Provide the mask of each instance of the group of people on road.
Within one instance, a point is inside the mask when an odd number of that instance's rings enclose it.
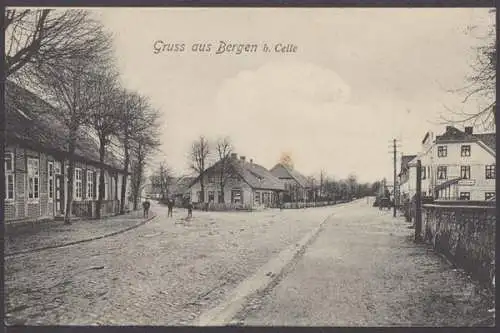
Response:
[[[175,205],[175,201],[172,199],[168,199],[166,204],[168,208],[167,217],[173,217],[173,209]],[[149,210],[151,205],[149,201],[149,200],[146,199],[143,203],[143,216],[148,219],[149,214]],[[187,218],[192,218],[193,203],[190,200],[188,204],[187,203],[187,207],[188,213]]]

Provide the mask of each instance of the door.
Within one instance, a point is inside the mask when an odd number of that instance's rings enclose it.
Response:
[[[59,214],[64,214],[64,196],[63,175],[59,174],[55,175],[55,211],[56,215]]]

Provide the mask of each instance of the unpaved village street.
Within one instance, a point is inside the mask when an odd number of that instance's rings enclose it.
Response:
[[[445,260],[423,245],[414,245],[410,239],[413,232],[401,218],[392,218],[391,212],[377,210],[364,199],[336,206],[293,210],[269,210],[258,212],[195,212],[192,221],[184,221],[185,211],[181,209],[174,210],[174,218],[167,218],[166,207],[154,205],[153,211],[158,217],[138,228],[118,235],[77,245],[5,258],[6,311],[8,324],[157,325],[196,325],[200,315],[222,304],[238,285],[286,248],[292,246],[327,219],[317,238],[308,246],[303,255],[296,258],[267,290],[246,300],[245,305],[228,324],[251,325],[326,325],[330,326],[425,325],[470,325],[486,313],[490,306],[464,273],[453,270]]]
[[[43,324],[58,324],[163,325],[181,325],[190,323],[202,312],[218,304],[227,292],[235,288],[239,283],[283,249],[297,241],[335,211],[347,208],[341,206],[293,210],[270,210],[259,212],[194,212],[194,217],[190,222],[183,221],[187,213],[182,209],[174,209],[174,218],[167,218],[167,207],[153,205],[152,210],[158,217],[139,228],[114,236],[78,245],[5,258],[6,311],[8,323]]]
[[[391,211],[382,211],[369,207],[361,201],[357,201],[348,208],[330,217],[316,240],[292,266],[286,270],[281,278],[263,292],[247,301],[247,307],[233,319],[232,324],[245,325],[344,326],[454,326],[491,325],[494,321],[489,309],[494,307],[491,296],[485,298],[484,290],[471,281],[463,271],[453,269],[446,261],[427,246],[414,244],[412,240],[414,229],[408,229],[408,225],[402,218],[394,219]]]

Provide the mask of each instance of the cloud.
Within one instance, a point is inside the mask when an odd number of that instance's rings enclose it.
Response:
[[[219,122],[218,131],[231,136],[239,153],[251,157],[267,167],[272,167],[277,161],[282,152],[291,152],[297,168],[307,174],[318,172],[318,165],[328,169],[334,174],[343,177],[352,172],[365,173],[363,159],[367,156],[364,152],[389,125],[391,112],[377,113],[368,107],[349,103],[351,88],[335,71],[312,64],[295,61],[286,61],[278,63],[268,63],[253,71],[243,71],[222,83],[216,98],[215,115],[224,122]],[[381,148],[385,150],[385,137]]]

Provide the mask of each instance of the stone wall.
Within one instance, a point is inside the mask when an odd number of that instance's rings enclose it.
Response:
[[[427,243],[432,244],[437,251],[447,256],[456,266],[464,269],[483,284],[491,286],[495,274],[496,214],[496,206],[477,206],[472,203],[468,205],[462,202],[460,206],[441,203],[424,205],[422,211],[422,237]]]

